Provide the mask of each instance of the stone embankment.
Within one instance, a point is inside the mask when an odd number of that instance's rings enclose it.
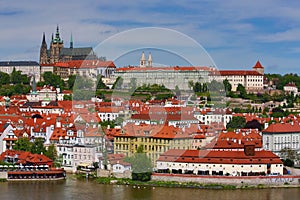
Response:
[[[167,181],[172,182],[170,181],[181,182],[195,182],[203,184],[215,184],[234,185],[239,187],[248,186],[257,186],[261,185],[266,186],[299,186],[300,188],[300,175],[296,175],[274,176],[254,176],[240,177],[234,176],[236,177],[230,176],[205,176],[187,175],[165,174],[159,174],[157,173],[152,175],[152,180],[155,181]]]

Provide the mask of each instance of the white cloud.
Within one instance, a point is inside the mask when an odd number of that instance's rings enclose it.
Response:
[[[278,32],[271,34],[261,36],[257,37],[257,38],[263,42],[287,42],[296,41],[300,41],[300,28],[296,28],[298,29],[290,29],[282,32]]]
[[[51,33],[55,31],[57,23],[59,24],[61,34],[66,46],[68,46],[71,31],[73,35],[75,46],[95,46],[100,42],[113,35],[122,31],[143,26],[155,26],[174,29],[188,35],[196,40],[205,48],[212,52],[217,48],[220,55],[218,61],[219,65],[226,63],[227,68],[234,64],[255,62],[257,55],[257,46],[264,44],[263,48],[267,49],[269,44],[299,41],[300,29],[299,23],[300,17],[300,4],[296,1],[264,0],[241,1],[231,0],[222,1],[216,0],[186,1],[163,1],[159,0],[145,1],[136,0],[128,1],[83,0],[65,1],[54,0],[47,2],[37,0],[19,1],[1,0],[0,5],[0,24],[1,28],[0,47],[0,59],[37,59],[43,31],[45,32],[49,46]],[[271,27],[257,27],[256,21],[263,18],[272,19],[277,26]],[[171,44],[186,45],[174,40],[161,40],[152,35],[155,42],[166,46]],[[278,60],[277,65],[283,64],[284,56]],[[290,66],[297,65],[296,60],[292,59]],[[267,51],[262,53],[260,57],[268,57]],[[119,45],[125,45],[126,41],[119,41]],[[253,55],[250,60],[246,59],[248,55]],[[135,40],[136,44],[143,41]],[[242,51],[248,54],[243,56]],[[295,52],[297,47],[293,46]]]

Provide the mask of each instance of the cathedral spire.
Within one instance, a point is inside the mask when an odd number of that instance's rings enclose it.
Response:
[[[43,33],[43,37],[42,42],[40,49],[40,64],[44,64],[47,63],[47,45],[45,37],[45,33]]]
[[[45,36],[45,32],[43,32],[43,35],[42,44],[46,44]]]
[[[54,40],[55,43],[63,43],[63,42],[60,37],[59,28],[58,24],[57,27]]]

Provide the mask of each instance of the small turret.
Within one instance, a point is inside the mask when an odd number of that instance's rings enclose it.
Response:
[[[253,70],[254,70],[263,75],[264,75],[264,68],[261,64],[259,60],[258,60],[255,65],[254,67],[253,65]]]

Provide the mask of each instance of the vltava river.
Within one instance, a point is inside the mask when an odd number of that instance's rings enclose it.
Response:
[[[19,199],[42,200],[62,200],[66,199],[79,200],[94,200],[98,199],[103,200],[167,200],[217,200],[221,199],[228,200],[255,200],[253,199],[262,200],[300,200],[300,188],[263,189],[235,190],[194,189],[184,188],[142,187],[138,188],[133,186],[105,185],[98,184],[92,181],[80,181],[70,176],[66,180],[50,182],[8,182],[0,183],[0,200],[15,200]]]

